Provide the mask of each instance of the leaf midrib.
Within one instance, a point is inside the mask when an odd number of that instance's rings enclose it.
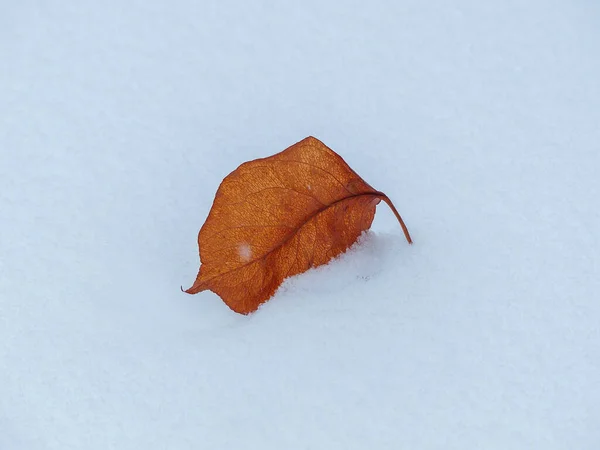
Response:
[[[206,280],[202,281],[203,285],[210,282],[215,279],[231,273],[249,266],[269,256],[271,253],[284,246],[298,234],[302,228],[320,214],[332,207],[344,201],[363,197],[370,196],[382,199],[386,197],[386,195],[378,191],[374,191],[374,192],[355,194],[336,200],[333,202],[320,208],[309,215],[298,227],[294,227],[295,231],[290,233],[278,244],[262,255],[249,261],[238,267],[216,275]]]

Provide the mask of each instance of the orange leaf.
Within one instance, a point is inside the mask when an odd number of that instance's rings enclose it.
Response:
[[[312,267],[323,265],[349,248],[373,222],[376,205],[382,200],[388,204],[398,219],[408,242],[412,243],[408,230],[389,198],[381,192],[375,190],[355,173],[340,156],[314,137],[309,137],[272,156],[244,163],[222,181],[207,219],[200,231],[198,239],[201,265],[196,281],[186,292],[194,294],[208,289],[218,294],[231,309],[242,314],[251,313],[272,296],[285,278],[301,273]]]

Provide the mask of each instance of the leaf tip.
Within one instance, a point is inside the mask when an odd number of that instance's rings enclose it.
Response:
[[[207,289],[206,288],[200,284],[196,282],[190,288],[186,289],[185,291],[181,285],[181,291],[188,294],[196,294]]]
[[[306,137],[301,141],[300,142],[304,141],[305,142],[309,142],[322,144],[322,142],[317,138],[311,135],[310,135]]]

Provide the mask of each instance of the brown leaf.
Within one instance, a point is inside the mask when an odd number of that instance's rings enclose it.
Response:
[[[196,281],[186,292],[192,294],[208,289],[218,294],[231,309],[242,314],[253,312],[273,295],[284,279],[326,263],[349,248],[372,223],[376,206],[382,199],[390,206],[400,223],[408,242],[412,243],[409,233],[400,216],[387,196],[375,190],[355,173],[340,156],[314,137],[309,137],[272,156],[244,163],[222,181],[207,219],[200,231],[198,239],[201,265]]]

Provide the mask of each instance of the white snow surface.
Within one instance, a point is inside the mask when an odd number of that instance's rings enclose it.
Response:
[[[4,3],[0,21],[0,450],[77,449],[599,449],[600,444],[600,6],[591,0],[322,1],[162,0],[104,1],[27,0]],[[236,315],[212,291],[190,296],[179,291],[193,283],[199,263],[196,239],[221,179],[244,161],[275,153],[312,134],[337,151],[366,181],[392,198],[414,237],[409,247],[386,204],[379,205],[373,228],[345,255],[326,266],[286,281],[275,297],[250,316]]]

